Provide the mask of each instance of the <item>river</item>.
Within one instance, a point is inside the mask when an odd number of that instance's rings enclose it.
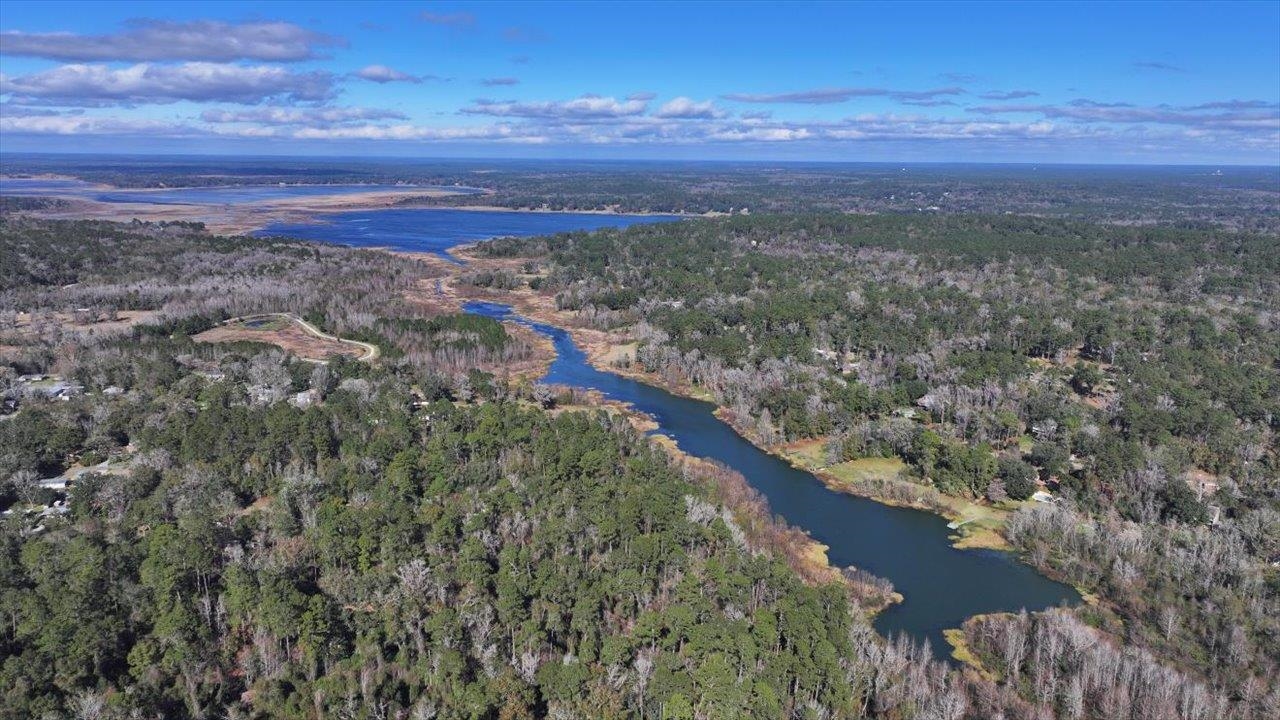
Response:
[[[904,632],[919,641],[928,641],[936,657],[947,660],[950,650],[942,631],[958,627],[972,615],[1002,611],[1037,610],[1081,600],[1075,589],[1044,577],[1006,551],[953,548],[946,519],[924,511],[894,507],[829,489],[818,478],[754,446],[715,416],[713,404],[671,394],[663,389],[592,367],[566,330],[516,316],[507,305],[473,302],[463,308],[469,312],[525,325],[552,339],[557,354],[542,382],[598,390],[607,398],[624,402],[653,417],[660,426],[654,432],[670,437],[689,455],[715,460],[741,473],[767,500],[772,511],[828,547],[829,562],[838,567],[855,566],[890,580],[905,600],[879,613],[873,624],[885,636]]]
[[[949,651],[942,632],[977,614],[1022,609],[1035,610],[1080,600],[1073,588],[1043,577],[1008,553],[990,550],[960,550],[952,547],[945,519],[926,512],[889,506],[828,489],[819,479],[752,445],[714,415],[714,405],[674,395],[662,389],[592,367],[565,330],[515,316],[507,305],[469,303],[467,311],[527,325],[553,341],[557,354],[543,382],[598,390],[653,417],[660,426],[655,432],[668,436],[690,455],[716,460],[740,472],[767,500],[772,511],[828,547],[828,558],[834,566],[854,566],[890,580],[906,600],[878,614],[874,626],[886,636],[901,632],[930,644],[936,656],[944,659]],[[676,220],[676,216],[639,216],[569,213],[531,213],[433,209],[381,209],[329,214],[321,222],[272,224],[257,233],[344,244],[433,252],[449,258],[448,249],[461,243],[507,235],[527,236]],[[402,186],[256,186],[109,191],[77,180],[9,179],[0,180],[0,194],[74,194],[104,201],[198,204],[244,203],[321,194],[341,194],[382,189],[413,189]]]

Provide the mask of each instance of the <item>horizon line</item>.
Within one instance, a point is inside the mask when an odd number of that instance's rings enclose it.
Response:
[[[771,160],[736,159],[644,158],[610,158],[570,156],[552,157],[425,156],[318,154],[253,153],[249,154],[217,153],[140,153],[92,151],[0,151],[0,159],[8,157],[34,157],[183,158],[234,159],[357,160],[366,162],[395,161],[468,162],[573,162],[596,163],[766,165],[806,165],[923,166],[1033,167],[1116,168],[1232,168],[1280,170],[1280,161],[1273,165],[1226,162],[1220,163],[1197,162],[1169,163],[1126,162],[994,161],[937,160],[933,161],[787,159]]]

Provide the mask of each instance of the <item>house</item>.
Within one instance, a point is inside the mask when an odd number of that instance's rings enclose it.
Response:
[[[29,397],[40,396],[50,399],[60,399],[65,400],[84,392],[84,386],[48,376],[23,376],[18,379],[21,393]]]
[[[57,383],[52,390],[51,397],[62,400],[68,400],[72,397],[82,394],[85,389],[83,385],[64,383]]]
[[[1052,494],[1044,490],[1037,490],[1031,497],[1031,499],[1037,502],[1050,504],[1058,502]]]
[[[288,401],[294,406],[300,408],[306,408],[318,404],[321,400],[320,393],[314,389],[310,389],[296,394]]]
[[[59,476],[53,478],[43,479],[38,482],[39,487],[46,489],[57,491],[65,491],[69,482],[67,477],[63,476]]]

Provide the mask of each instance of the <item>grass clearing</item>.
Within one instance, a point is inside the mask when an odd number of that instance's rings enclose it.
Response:
[[[942,632],[948,643],[952,648],[951,657],[959,663],[972,669],[984,678],[990,681],[998,680],[996,674],[986,668],[968,645],[964,631],[960,629],[947,629]]]
[[[828,465],[826,458],[826,439],[819,438],[789,443],[781,448],[783,456],[796,466],[811,471],[821,471],[834,477],[842,483],[850,485],[868,481],[899,479],[907,465],[897,457],[889,458],[870,457]]]
[[[887,481],[919,487],[921,497],[935,497],[941,506],[932,509],[955,523],[954,545],[961,548],[982,548],[1008,550],[1009,546],[1003,535],[1005,523],[1010,513],[1024,503],[1010,502],[997,506],[980,503],[970,499],[938,493],[930,486],[908,480],[905,474],[908,466],[899,458],[865,458],[827,465],[825,461],[825,439],[813,439],[789,443],[780,448],[783,457],[796,466],[818,474],[832,489],[841,489],[892,504],[903,504],[884,496],[877,488]]]
[[[780,449],[783,455],[794,464],[812,470],[826,469],[825,450],[825,439],[821,438],[802,440],[785,444]]]
[[[851,484],[876,480],[889,480],[898,479],[906,468],[906,464],[898,458],[863,458],[844,462],[830,466],[825,470],[843,482]]]
[[[614,344],[609,346],[600,357],[601,361],[610,366],[616,366],[624,364],[628,365],[634,362],[637,356],[638,346],[638,342],[631,342],[622,344]]]

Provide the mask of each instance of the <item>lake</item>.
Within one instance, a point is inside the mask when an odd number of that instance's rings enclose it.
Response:
[[[946,520],[925,511],[887,506],[868,499],[829,490],[819,479],[758,448],[713,415],[714,405],[675,395],[653,386],[593,368],[565,330],[519,317],[506,305],[472,302],[464,307],[469,312],[526,325],[553,340],[557,355],[542,382],[598,390],[608,398],[624,402],[653,417],[660,427],[654,432],[669,436],[689,455],[713,459],[736,470],[767,499],[772,511],[828,547],[829,562],[838,567],[855,566],[890,580],[906,600],[879,613],[873,626],[886,636],[901,632],[929,643],[938,659],[949,659],[950,648],[942,632],[957,627],[973,615],[1000,611],[1037,610],[1081,600],[1073,587],[1047,579],[1009,553],[982,549],[961,550],[952,546]]]
[[[0,178],[0,195],[72,195],[102,202],[119,203],[148,203],[166,205],[216,205],[239,204],[333,195],[344,195],[382,191],[444,191],[466,195],[483,193],[480,189],[456,186],[400,185],[396,184],[246,185],[151,189],[125,189],[105,188],[76,179],[22,178]]]
[[[387,247],[403,251],[436,253],[451,259],[446,251],[456,245],[498,237],[547,235],[570,231],[622,228],[639,223],[679,221],[679,216],[659,215],[617,215],[585,213],[498,211],[415,208],[344,212],[324,215],[315,223],[273,223],[256,232],[258,236],[280,235],[308,240],[341,244],[356,247]]]
[[[275,222],[253,233],[257,236],[280,236],[359,247],[386,247],[401,251],[432,252],[454,261],[447,251],[456,245],[507,236],[525,237],[606,228],[624,228],[634,224],[676,221],[682,218],[672,215],[617,215],[597,213],[492,211],[439,208],[404,208],[320,214],[311,222]],[[67,195],[111,203],[149,203],[165,205],[238,205],[295,198],[351,194],[376,191],[444,190],[460,194],[478,194],[484,190],[460,186],[386,185],[359,184],[343,185],[256,185],[161,189],[108,189],[76,179],[56,178],[0,178],[0,195],[20,196]]]

